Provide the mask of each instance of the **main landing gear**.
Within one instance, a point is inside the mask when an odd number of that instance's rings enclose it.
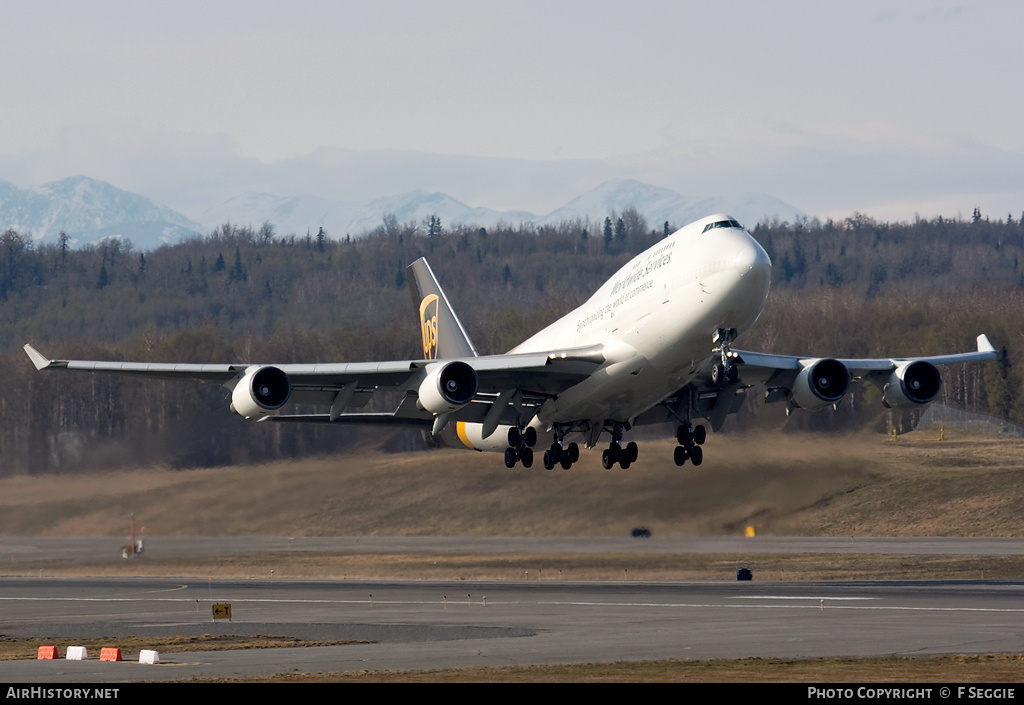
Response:
[[[549,449],[543,453],[543,464],[546,469],[551,470],[557,465],[561,465],[563,469],[569,470],[579,459],[579,447],[575,441],[566,445],[564,441],[567,431],[566,425],[556,423],[553,428],[554,434],[554,440]]]
[[[602,464],[605,469],[611,469],[617,462],[622,469],[628,469],[632,463],[636,461],[638,456],[638,447],[636,443],[631,441],[624,448],[622,445],[622,433],[623,429],[621,424],[615,424],[611,431],[612,435],[612,440],[609,446],[602,454]]]
[[[706,428],[700,424],[693,428],[688,422],[679,426],[677,430],[677,440],[680,445],[675,448],[674,455],[674,461],[677,466],[683,466],[688,458],[696,466],[701,465],[703,458],[702,446],[706,439]]]
[[[507,468],[513,468],[519,460],[525,468],[531,468],[534,457],[533,447],[537,441],[537,433],[535,428],[529,427],[523,430],[516,427],[510,427],[508,434],[509,447],[505,451],[505,463]]]
[[[580,459],[580,449],[576,442],[565,443],[565,437],[568,433],[584,431],[579,426],[556,424],[554,428],[554,441],[548,449],[543,452],[542,461],[545,468],[551,470],[557,465],[567,470]],[[611,469],[616,463],[623,469],[628,469],[638,456],[638,445],[634,441],[623,445],[622,440],[623,431],[629,429],[628,424],[618,422],[602,429],[611,433],[612,441],[602,455],[602,464],[607,469]],[[537,441],[537,431],[532,427],[521,429],[512,426],[508,433],[508,447],[505,451],[505,463],[507,468],[513,468],[519,461],[527,468],[531,467],[534,459],[533,447]]]
[[[544,452],[543,459],[543,464],[546,469],[553,469],[556,464],[560,464],[562,468],[568,470],[579,458],[579,448],[576,442],[571,442],[567,446],[563,446],[562,441],[560,440],[553,443],[548,450]]]
[[[607,449],[602,452],[602,464],[605,469],[611,469],[617,462],[622,469],[628,469],[632,463],[636,461],[638,456],[638,445],[632,441],[628,443],[623,447],[621,441],[613,440]]]

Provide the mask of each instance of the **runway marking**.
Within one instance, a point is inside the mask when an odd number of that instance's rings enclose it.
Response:
[[[841,597],[833,596],[829,597],[821,596],[790,596],[759,595],[755,596],[739,596],[729,597],[726,599],[740,599],[759,600],[757,599],[788,600],[846,601],[865,600],[873,600],[884,599],[877,597]]]
[[[526,604],[569,605],[604,607],[664,607],[714,609],[786,609],[790,610],[807,609],[819,610],[819,604],[807,605],[756,605],[677,603],[617,603],[595,602],[550,602],[548,603],[528,603]],[[862,606],[847,605],[832,605],[833,610],[866,610],[885,611],[890,610],[909,611],[984,612],[1011,613],[1024,613],[1024,608],[986,608],[964,607],[915,607],[892,605]],[[518,603],[500,603],[496,602],[493,604],[520,604]],[[878,598],[863,598],[867,599],[880,599]],[[827,607],[830,600],[826,600]]]
[[[914,606],[886,605],[846,605],[833,603],[843,600],[874,600],[883,598],[834,597],[820,598],[778,596],[773,599],[797,600],[818,600],[815,604],[798,605],[794,604],[738,604],[631,602],[543,601],[530,602],[489,600],[485,605],[480,602],[469,604],[455,600],[373,600],[374,606],[443,606],[449,610],[461,607],[468,609],[490,609],[496,607],[540,607],[563,606],[616,608],[729,609],[756,609],[819,610],[821,599],[833,610],[913,611],[1017,613],[1024,613],[1024,608]],[[48,601],[71,602],[169,602],[193,604],[198,601],[203,603],[210,602],[208,598],[145,598],[49,597],[0,597],[0,601],[44,602]],[[369,607],[369,600],[253,598],[231,599],[233,603],[356,605]],[[772,599],[764,596],[752,596],[746,599]]]
[[[155,594],[167,592],[173,592],[186,589],[190,586],[184,584],[176,586],[139,592],[118,593],[123,596],[134,595],[140,595]],[[126,597],[125,599],[130,599]]]

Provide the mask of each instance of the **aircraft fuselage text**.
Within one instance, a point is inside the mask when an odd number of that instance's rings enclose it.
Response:
[[[577,333],[595,322],[602,320],[620,306],[637,296],[654,287],[653,274],[670,263],[672,254],[670,250],[675,246],[675,241],[670,241],[648,253],[643,259],[639,258],[632,263],[627,274],[616,280],[611,290],[608,301],[588,315],[578,320]]]

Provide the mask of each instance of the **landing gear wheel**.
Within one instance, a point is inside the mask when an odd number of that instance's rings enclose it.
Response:
[[[532,448],[537,442],[537,433],[535,428],[529,427],[524,430],[514,426],[509,428],[507,436],[509,446],[505,452],[505,463],[508,468],[512,468],[518,460],[522,461],[525,468],[531,467],[534,459],[534,454]]]
[[[625,449],[625,455],[629,462],[631,463],[636,461],[638,457],[638,445],[634,442],[630,441],[627,445]]]
[[[605,468],[609,469],[625,457],[623,450],[617,441],[613,441],[603,453],[602,458],[602,462]]]
[[[531,448],[535,446],[537,442],[537,433],[536,429],[532,427],[527,427],[522,435],[525,445]]]
[[[522,463],[525,468],[529,468],[532,467],[534,456],[533,450],[529,447],[522,449],[519,454]]]
[[[579,460],[579,446],[575,443],[571,443],[565,447],[561,446],[558,442],[552,445],[553,456],[556,463],[560,463],[563,469],[571,469],[572,465]]]
[[[694,440],[694,432],[689,424],[683,424],[678,427],[677,432],[677,442],[682,446],[687,446],[692,444]]]
[[[711,369],[711,380],[712,384],[718,386],[724,384],[727,374],[725,369],[720,363],[715,363]]]
[[[552,452],[549,450],[544,452],[543,457],[543,464],[544,468],[548,470],[552,470],[556,463],[552,456]]]
[[[605,449],[602,454],[602,464],[605,469],[611,469],[614,463],[610,449]]]
[[[682,466],[689,458],[696,467],[701,464],[703,457],[703,452],[700,446],[706,441],[707,433],[705,426],[701,424],[692,427],[689,421],[678,427],[676,436],[679,444],[674,450],[674,460],[677,466]]]
[[[561,446],[557,443],[553,443],[548,451],[551,455],[553,463],[557,463],[560,462],[563,456],[563,450]]]

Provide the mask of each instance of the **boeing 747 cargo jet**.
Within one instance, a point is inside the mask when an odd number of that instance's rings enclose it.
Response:
[[[771,261],[763,248],[734,218],[716,214],[690,224],[630,260],[585,303],[504,354],[480,356],[426,261],[421,258],[407,268],[422,331],[423,359],[402,361],[313,364],[191,364],[50,360],[28,344],[24,348],[38,370],[75,370],[215,382],[230,390],[232,411],[248,419],[275,422],[355,423],[420,426],[431,443],[504,453],[506,467],[533,466],[535,448],[543,448],[543,466],[569,468],[579,459],[579,444],[596,447],[604,433],[611,438],[602,455],[604,468],[629,467],[638,457],[637,443],[622,440],[638,424],[672,422],[676,427],[675,463],[701,465],[706,431],[702,419],[716,432],[754,386],[763,389],[766,402],[786,403],[788,409],[815,409],[840,403],[854,380],[865,380],[880,388],[884,405],[901,409],[930,403],[941,390],[940,365],[993,359],[996,352],[984,334],[977,337],[977,351],[931,357],[860,359],[785,356],[739,350],[732,345],[756,321],[765,304],[770,285]],[[378,391],[399,391],[401,399],[392,413],[359,412]],[[288,414],[290,405],[321,405],[326,414]]]

